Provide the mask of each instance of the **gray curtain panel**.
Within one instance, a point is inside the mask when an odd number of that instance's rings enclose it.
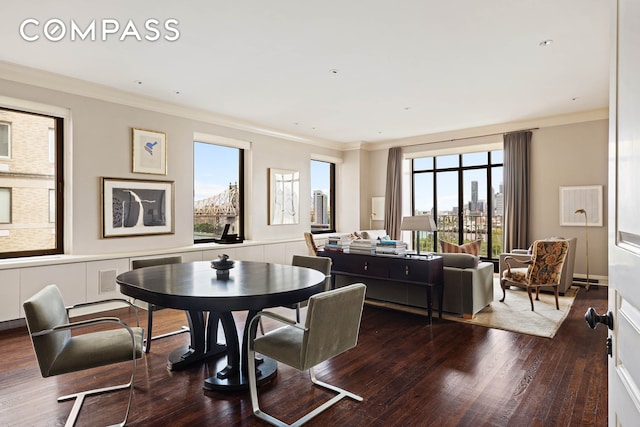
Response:
[[[529,170],[530,146],[532,135],[532,131],[523,131],[503,135],[504,147],[504,233],[503,251],[508,252],[517,248],[528,248],[529,204],[530,193],[529,184]]]
[[[385,197],[385,230],[392,239],[400,239],[402,214],[402,187],[401,183],[402,175],[402,147],[394,147],[389,149],[389,154],[388,158]]]

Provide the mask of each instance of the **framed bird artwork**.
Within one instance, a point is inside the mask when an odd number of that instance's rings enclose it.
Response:
[[[132,171],[135,173],[143,173],[163,175],[167,175],[167,157],[166,153],[167,147],[167,137],[166,133],[142,129],[133,128],[133,162]]]

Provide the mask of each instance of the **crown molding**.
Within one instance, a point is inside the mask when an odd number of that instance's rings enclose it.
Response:
[[[392,140],[376,142],[362,142],[362,148],[369,151],[373,151],[401,146],[408,146],[450,141],[454,140],[474,138],[490,135],[496,135],[525,129],[542,128],[600,120],[609,119],[609,111],[607,107],[599,109],[533,119],[521,121],[490,125],[479,127],[462,129]]]
[[[203,122],[261,135],[343,151],[344,145],[335,141],[295,134],[267,127],[200,109],[184,106],[154,98],[125,91],[75,78],[20,65],[0,60],[0,78],[15,82],[44,88],[118,104]]]

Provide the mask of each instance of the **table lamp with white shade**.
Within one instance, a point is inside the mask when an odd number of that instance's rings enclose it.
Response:
[[[431,215],[418,215],[414,216],[409,216],[403,217],[401,226],[401,230],[406,231],[416,231],[417,240],[417,253],[420,253],[420,247],[419,235],[420,231],[436,231],[436,225]]]

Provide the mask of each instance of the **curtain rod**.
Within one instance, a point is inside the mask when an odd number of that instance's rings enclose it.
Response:
[[[537,127],[535,128],[531,128],[514,131],[506,132],[503,133],[503,135],[505,135],[522,132],[537,130],[540,129]]]
[[[417,142],[412,144],[402,145],[402,147],[408,147],[428,144],[446,142],[451,142],[455,141],[462,140],[477,138],[481,138],[490,136],[505,135],[522,132],[537,130],[540,128],[536,127],[534,128],[530,128],[513,131],[505,132],[499,132],[487,134],[456,138],[427,142]]]

